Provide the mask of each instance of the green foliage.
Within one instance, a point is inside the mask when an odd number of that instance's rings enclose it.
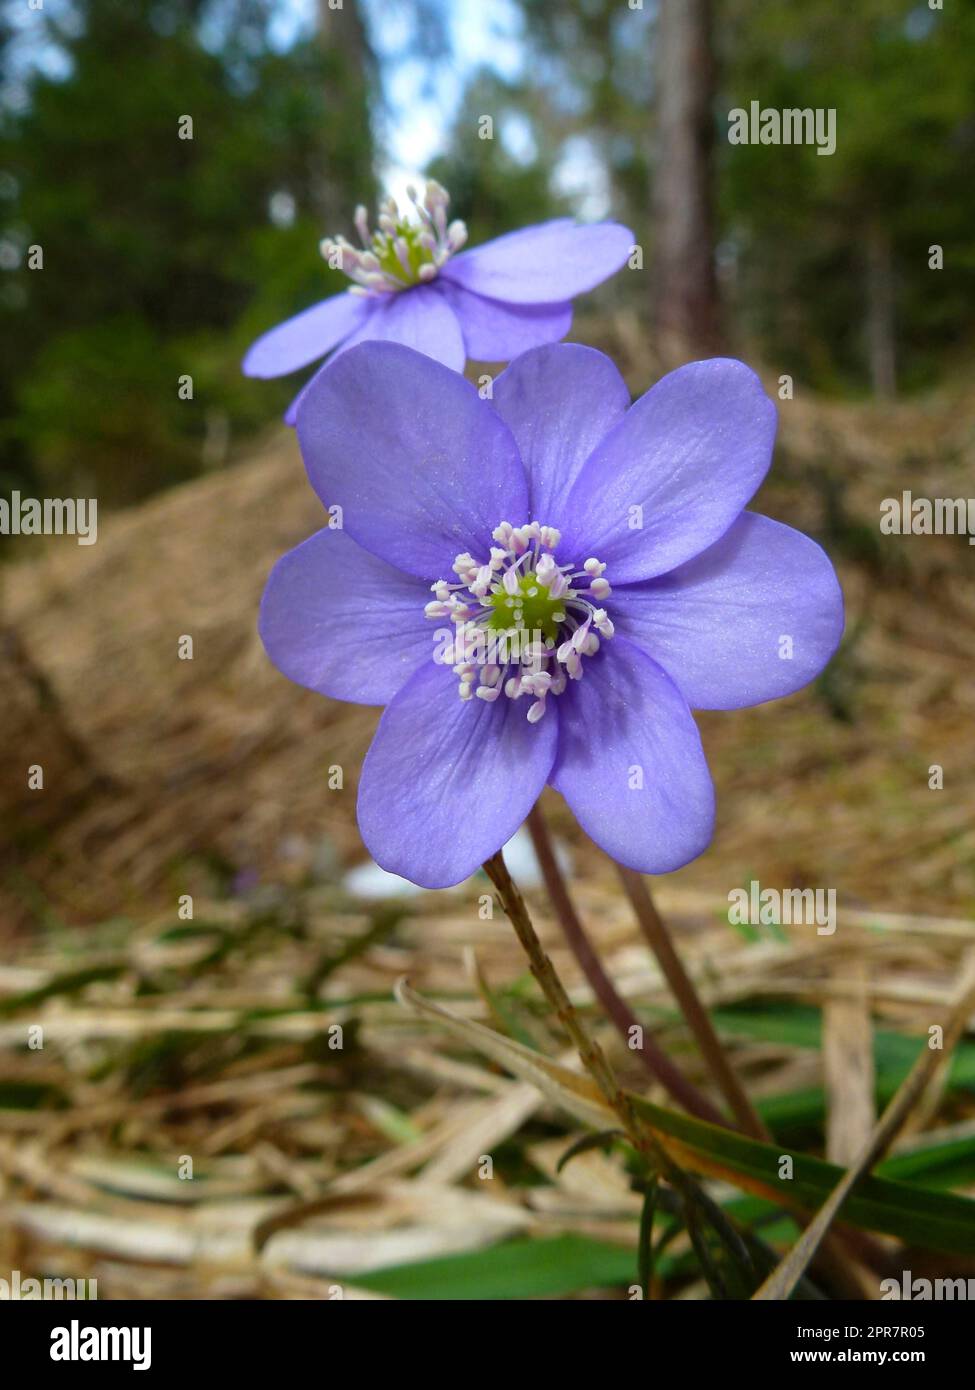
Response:
[[[975,263],[975,186],[969,174],[975,158],[975,129],[971,117],[975,7],[971,0],[954,0],[939,12],[916,0],[868,0],[838,15],[830,0],[774,0],[757,11],[747,0],[723,0],[719,38],[724,75],[718,108],[723,225],[737,264],[733,302],[743,327],[760,338],[766,354],[821,389],[859,390],[868,383],[865,321],[870,311],[868,263],[874,246],[889,260],[892,285],[892,324],[901,386],[927,385],[971,337]],[[835,108],[837,143],[835,154],[821,157],[812,146],[728,145],[726,112],[756,100],[765,108]],[[944,246],[945,270],[929,269],[929,246]]]
[[[257,333],[336,288],[316,249],[329,221],[347,217],[348,188],[371,193],[371,151],[364,79],[341,52],[307,41],[277,53],[266,38],[266,0],[235,0],[218,7],[226,28],[213,52],[211,6],[191,0],[72,0],[67,16],[33,15],[35,57],[57,50],[63,57],[56,77],[34,69],[22,105],[4,110],[0,127],[0,189],[11,194],[0,207],[0,240],[20,261],[2,280],[0,357],[8,422],[0,441],[0,468],[13,483],[33,481],[50,489],[92,488],[108,501],[128,500],[199,470],[213,441],[232,441],[288,402],[295,382],[258,387],[239,378],[240,353]],[[43,269],[28,269],[25,252],[31,244],[43,247]],[[10,42],[0,54],[8,75],[18,55]],[[193,378],[193,400],[179,398],[179,380]],[[180,119],[192,116],[192,138],[180,138]],[[289,217],[272,222],[271,206],[284,208]]]
[[[714,101],[715,179],[719,257],[731,339],[743,353],[766,359],[820,390],[853,395],[869,390],[874,378],[867,324],[890,336],[900,390],[928,387],[971,346],[975,272],[975,128],[971,116],[975,42],[975,0],[952,0],[939,12],[922,0],[866,0],[837,16],[834,0],[714,0],[713,44],[718,78]],[[491,233],[530,219],[510,211],[526,188],[571,188],[576,201],[607,191],[612,214],[632,225],[652,267],[651,189],[654,166],[669,157],[656,141],[654,76],[655,6],[634,10],[613,0],[519,0],[525,44],[524,73],[504,86],[482,74],[469,88],[441,177],[461,193],[462,212]],[[727,113],[756,99],[764,108],[836,109],[837,152],[821,157],[812,146],[730,145]],[[517,118],[535,150],[522,181],[498,142],[476,140],[475,112],[495,112],[497,128]],[[889,283],[889,305],[879,303],[870,265]],[[931,246],[944,247],[944,270],[929,268]],[[538,214],[537,201],[528,196],[526,214]]]
[[[348,1276],[348,1282],[390,1297],[414,1300],[488,1300],[566,1297],[581,1290],[625,1286],[636,1282],[634,1251],[582,1236],[564,1235],[553,1238],[528,1240],[519,1239],[482,1249]]]
[[[105,502],[124,502],[200,471],[285,407],[298,382],[249,383],[239,375],[240,356],[257,334],[343,285],[321,262],[316,245],[324,232],[351,232],[350,209],[375,197],[370,111],[377,79],[362,20],[387,12],[359,0],[331,13],[328,41],[304,38],[281,51],[268,37],[276,0],[48,0],[43,10],[28,11],[21,0],[0,0],[0,490],[96,491]],[[975,0],[953,0],[938,12],[920,0],[866,0],[837,17],[833,0],[714,0],[719,80],[714,109],[719,229],[729,321],[742,348],[822,390],[861,392],[870,386],[871,256],[888,266],[892,300],[888,316],[901,388],[928,386],[970,346],[975,275],[975,126],[971,118]],[[655,145],[653,58],[655,7],[632,8],[615,0],[513,0],[522,15],[523,66],[502,78],[489,65],[462,74],[466,85],[444,153],[429,171],[449,188],[474,243],[531,222],[598,205],[632,225],[652,264],[651,188],[653,163],[668,156]],[[727,112],[754,100],[767,107],[836,108],[837,153],[821,158],[814,148],[728,144]],[[398,0],[392,11],[406,38],[385,56],[386,64],[452,64],[445,0]],[[495,139],[479,139],[479,114],[493,116]],[[30,246],[43,247],[43,270],[26,267]],[[945,270],[928,268],[933,245],[944,246]],[[626,293],[621,280],[604,291],[607,306]],[[193,117],[193,140],[179,138],[179,119]],[[193,379],[193,400],[179,399],[180,378]]]

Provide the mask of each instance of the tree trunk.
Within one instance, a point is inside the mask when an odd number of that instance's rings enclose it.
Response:
[[[372,63],[372,56],[360,7],[359,0],[343,0],[341,5],[332,4],[329,0],[318,0],[319,35],[325,46],[337,48],[346,58],[355,72],[364,74]]]
[[[711,45],[711,0],[660,0],[658,31],[658,146],[654,187],[655,269],[656,324],[660,350],[666,361],[712,353],[720,347],[719,318],[713,242],[712,175],[714,64]]]
[[[317,210],[324,226],[336,227],[336,218],[349,221],[353,206],[359,202],[368,203],[375,191],[372,176],[372,141],[370,136],[372,96],[378,82],[375,56],[371,48],[361,0],[317,0],[318,38],[327,58],[326,85],[334,120],[346,130],[361,130],[364,136],[362,157],[351,168],[346,157],[337,161],[330,157],[330,140],[324,140],[322,166],[318,172]]]
[[[896,392],[895,312],[893,258],[889,235],[884,227],[874,222],[867,232],[867,341],[871,381],[875,396],[882,400],[892,399]]]

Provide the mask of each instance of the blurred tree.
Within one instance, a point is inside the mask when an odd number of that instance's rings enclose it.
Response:
[[[545,118],[559,142],[552,154],[557,176],[573,161],[588,169],[590,182],[603,181],[606,187],[575,188],[576,195],[595,192],[603,201],[602,215],[611,214],[644,228],[650,203],[650,163],[655,119],[652,51],[655,4],[622,5],[619,0],[565,0],[554,6],[547,0],[520,0],[525,22],[527,84],[546,94]]]
[[[726,87],[718,110],[722,129],[721,181],[725,260],[734,268],[733,304],[743,330],[759,338],[767,355],[822,389],[860,390],[868,384],[882,397],[895,388],[927,384],[972,338],[975,279],[975,124],[972,108],[975,42],[975,2],[954,0],[939,11],[918,0],[863,0],[838,22],[832,0],[804,0],[802,7],[779,0],[762,4],[760,24],[749,0],[721,0],[719,27]],[[814,146],[727,145],[726,112],[754,101],[767,108],[833,108],[836,113],[836,152],[821,157]],[[937,246],[944,249],[944,270],[931,268]]]
[[[952,0],[940,11],[923,0],[863,0],[837,24],[834,0],[764,0],[710,0],[717,85],[707,100],[707,43],[699,34],[672,57],[667,50],[668,16],[677,42],[703,24],[707,8],[697,0],[647,1],[634,8],[617,0],[517,0],[524,20],[524,74],[503,85],[482,75],[466,94],[445,168],[456,188],[472,173],[468,197],[503,226],[522,219],[503,206],[519,185],[506,177],[510,156],[498,141],[476,144],[471,112],[498,110],[510,125],[520,120],[530,136],[532,174],[589,216],[610,213],[631,223],[652,264],[662,324],[680,312],[699,321],[690,336],[707,351],[716,309],[707,209],[706,146],[713,140],[712,193],[720,281],[741,351],[762,355],[822,390],[885,393],[927,385],[971,344],[975,270],[975,125],[971,97],[975,72],[975,0]],[[767,108],[833,108],[837,117],[837,151],[821,157],[814,146],[730,145],[728,112],[754,101]],[[937,270],[937,246],[944,249],[944,271]]]
[[[615,216],[644,226],[649,199],[647,117],[652,86],[649,57],[650,12],[620,6],[616,0],[567,0],[556,7],[539,0],[519,0],[524,19],[524,60],[520,74],[502,78],[490,65],[481,66],[469,76],[445,152],[429,169],[452,193],[454,212],[468,223],[474,242],[535,222],[576,212],[585,217]],[[601,291],[609,300],[624,293],[618,282]],[[491,138],[485,138],[480,120],[491,117]],[[419,0],[426,9],[436,0]]]
[[[451,214],[466,221],[473,243],[568,212],[566,200],[558,196],[551,186],[553,155],[543,108],[537,98],[527,105],[528,93],[517,84],[508,84],[486,69],[476,71],[465,91],[458,117],[448,139],[448,153],[433,161],[428,172],[448,189],[451,195]],[[522,144],[518,157],[512,152],[505,138],[507,122],[517,120]],[[494,124],[494,139],[481,139],[479,115],[489,114]]]
[[[658,92],[658,129],[654,184],[654,263],[656,294],[655,326],[663,359],[677,362],[715,352],[719,343],[717,290],[714,258],[713,195],[714,93],[715,79],[711,31],[711,0],[660,0],[657,46]]]
[[[318,38],[326,57],[326,67],[331,83],[341,82],[341,91],[334,91],[334,96],[343,96],[349,116],[359,120],[368,119],[374,93],[379,91],[379,77],[375,57],[370,44],[364,11],[357,0],[335,6],[334,0],[317,0]],[[344,216],[348,219],[348,201],[351,190],[349,175],[361,177],[361,170],[351,170],[340,160],[324,160],[319,183],[323,214],[332,218],[344,206]],[[371,180],[356,191],[354,201],[358,203],[372,191]]]
[[[261,423],[288,399],[294,383],[258,388],[239,377],[240,353],[256,333],[336,287],[316,252],[320,235],[348,222],[350,205],[372,191],[372,150],[364,56],[341,43],[305,39],[280,52],[268,34],[274,6],[267,0],[55,0],[30,16],[34,64],[24,75],[22,53],[10,35],[0,54],[8,99],[0,109],[0,239],[2,314],[0,357],[7,408],[0,458],[9,481],[31,481],[52,491],[93,490],[107,501],[125,501],[191,473],[223,451],[221,442]],[[43,248],[43,269],[30,269],[29,246]]]

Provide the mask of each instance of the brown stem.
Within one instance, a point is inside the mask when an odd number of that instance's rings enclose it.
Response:
[[[773,1142],[772,1137],[753,1108],[731,1067],[707,1013],[677,953],[667,929],[657,910],[643,876],[617,865],[622,882],[643,932],[674,994],[722,1093],[743,1129],[758,1141]],[[884,1252],[862,1232],[846,1232],[842,1238],[837,1233],[830,1233],[817,1253],[815,1264],[849,1297],[862,1297],[875,1283],[860,1262],[869,1259],[879,1266]],[[801,1225],[806,1225],[806,1214],[792,1211]]]
[[[589,1036],[535,931],[522,895],[511,878],[500,849],[482,866],[498,892],[503,907],[527,956],[532,973],[578,1052],[584,1066],[617,1116],[629,1140],[648,1162],[652,1169],[669,1173],[674,1166],[636,1118],[629,1100],[617,1081],[599,1044]]]
[[[548,828],[540,808],[537,804],[528,815],[527,823],[548,893],[568,944],[599,1002],[627,1045],[631,1046],[632,1030],[637,1027],[642,1043],[636,1051],[649,1075],[663,1085],[670,1095],[692,1115],[716,1125],[727,1125],[726,1117],[693,1084],[645,1031],[606,973],[577,914],[555,854]]]
[[[502,906],[524,949],[533,975],[577,1050],[584,1066],[617,1116],[630,1142],[646,1161],[650,1169],[663,1173],[678,1190],[686,1191],[686,1177],[637,1118],[626,1094],[619,1085],[598,1043],[590,1038],[535,931],[523,898],[510,876],[500,850],[482,865],[497,890]],[[839,1272],[843,1272],[842,1262],[834,1258],[834,1264],[839,1263]]]
[[[660,917],[642,875],[617,864],[622,883],[643,932],[694,1036],[716,1083],[742,1129],[756,1139],[768,1141],[771,1136],[752,1106],[731,1065],[708,1015],[675,949],[668,930]]]

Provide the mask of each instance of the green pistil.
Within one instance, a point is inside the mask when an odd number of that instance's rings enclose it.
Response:
[[[540,583],[534,574],[530,573],[519,579],[517,594],[510,595],[503,588],[490,596],[489,604],[494,610],[488,622],[488,628],[504,631],[517,627],[530,632],[541,632],[543,638],[554,642],[558,636],[559,623],[564,619],[565,612],[563,600],[552,598],[548,587]]]
[[[372,250],[378,261],[381,271],[399,280],[408,278],[410,283],[420,283],[419,271],[423,265],[435,263],[433,254],[427,247],[419,243],[420,228],[406,221],[398,221],[395,236],[391,237],[382,232],[375,233],[372,244]],[[401,262],[394,245],[396,238],[402,238],[407,246],[409,266],[409,276]]]

